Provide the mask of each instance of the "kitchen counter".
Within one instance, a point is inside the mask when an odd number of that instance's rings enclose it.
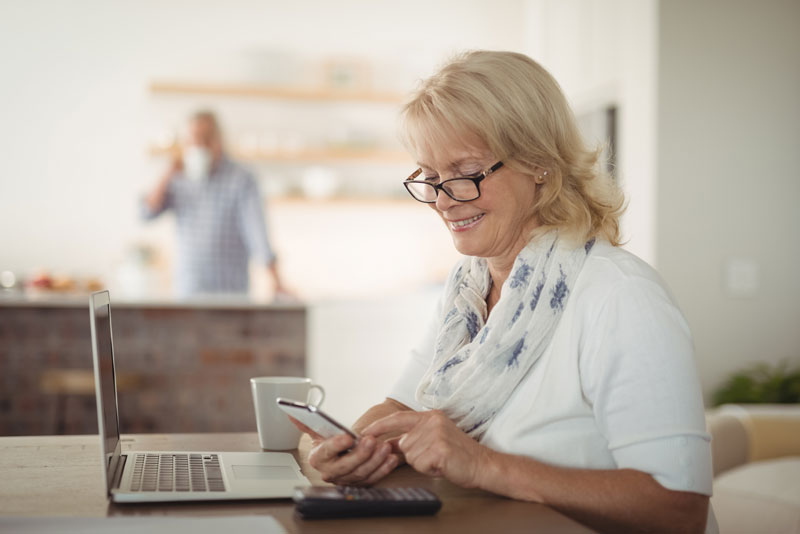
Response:
[[[161,300],[112,300],[114,344],[121,426],[125,432],[210,432],[248,431],[256,429],[248,378],[263,375],[306,376],[307,305],[299,302],[260,302],[243,299],[204,298],[183,301]],[[0,435],[76,434],[96,432],[93,368],[87,294],[18,293],[0,295]]]
[[[241,309],[302,310],[306,308],[306,303],[295,300],[280,300],[254,299],[237,295],[209,295],[196,297],[188,299],[181,299],[166,297],[153,297],[138,299],[133,299],[122,297],[118,299],[112,294],[112,308],[160,308],[183,309]],[[44,307],[65,308],[84,307],[88,309],[89,293],[66,293],[38,291],[0,291],[0,307]]]

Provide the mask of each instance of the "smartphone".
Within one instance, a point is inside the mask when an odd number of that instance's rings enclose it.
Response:
[[[318,408],[312,405],[298,401],[278,397],[276,401],[280,409],[295,419],[299,421],[324,438],[329,438],[341,434],[349,434],[354,440],[358,441],[359,437],[356,433]]]

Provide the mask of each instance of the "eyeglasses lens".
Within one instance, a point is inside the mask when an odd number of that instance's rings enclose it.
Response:
[[[410,182],[405,185],[413,197],[418,200],[425,202],[435,202],[436,198],[436,190],[431,184]]]
[[[454,198],[457,200],[465,201],[472,200],[478,197],[478,188],[474,181],[470,179],[453,179],[448,181],[444,185],[445,190]]]
[[[444,183],[443,187],[450,196],[456,200],[465,201],[473,200],[479,196],[479,192],[477,186],[472,179],[454,179],[448,180]],[[437,192],[432,184],[422,183],[408,183],[408,188],[412,195],[418,200],[425,202],[435,202],[437,197]]]

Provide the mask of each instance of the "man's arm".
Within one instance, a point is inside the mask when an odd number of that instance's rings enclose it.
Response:
[[[238,196],[238,216],[242,236],[247,246],[250,259],[258,265],[264,265],[274,284],[275,294],[286,293],[277,266],[277,259],[270,242],[268,235],[267,221],[263,204],[263,199],[255,179],[252,175],[248,174],[242,183]]]
[[[169,175],[165,175],[160,179],[158,183],[150,193],[146,195],[145,200],[146,206],[150,212],[155,214],[161,212],[165,204],[168,190],[169,182],[171,178]]]
[[[160,178],[155,186],[143,199],[143,206],[146,218],[152,218],[157,216],[167,208],[168,204],[169,185],[175,174],[182,169],[182,163],[179,157],[174,157],[168,169]]]
[[[274,292],[276,297],[282,296],[292,298],[295,296],[284,284],[279,272],[277,259],[273,258],[273,260],[267,264],[267,270],[273,281],[274,287]]]

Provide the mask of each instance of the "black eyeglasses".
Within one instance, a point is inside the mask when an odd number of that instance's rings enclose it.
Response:
[[[480,182],[503,166],[502,161],[496,163],[488,169],[477,175],[469,177],[458,177],[446,180],[438,184],[427,181],[414,180],[422,173],[422,168],[418,169],[405,180],[403,184],[414,199],[424,203],[436,203],[439,191],[444,191],[451,199],[461,202],[466,202],[474,200],[480,197]]]

